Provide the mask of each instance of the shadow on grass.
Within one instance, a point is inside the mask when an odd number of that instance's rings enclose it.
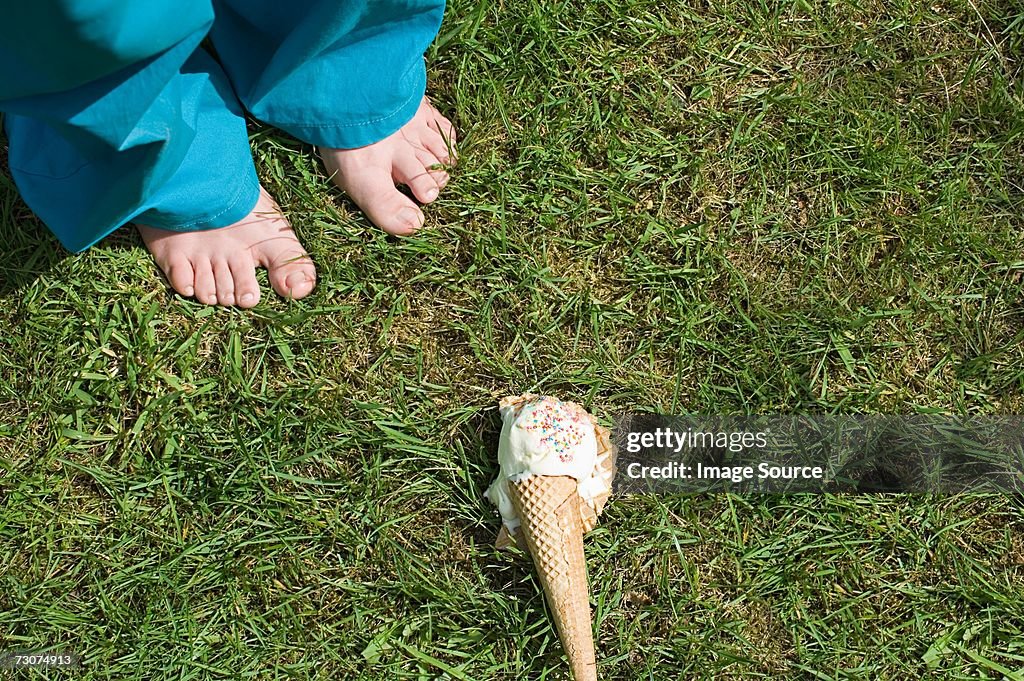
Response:
[[[77,255],[65,249],[41,221],[37,218],[23,201],[5,166],[0,174],[0,298],[5,298],[29,287],[42,277],[59,267],[64,261]],[[134,229],[120,228],[100,242],[106,250],[115,251],[135,250],[145,248],[141,238]],[[0,156],[0,162],[6,160]]]
[[[13,183],[7,175],[0,175],[0,205],[4,208],[0,228],[0,297],[6,297],[30,285],[43,275],[52,270],[72,254],[61,246],[53,236],[22,202]]]

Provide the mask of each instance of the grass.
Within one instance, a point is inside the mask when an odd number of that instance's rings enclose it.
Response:
[[[63,252],[0,176],[0,639],[0,649],[65,648],[85,657],[81,678],[563,679],[565,664],[528,561],[492,548],[498,518],[481,494],[496,472],[497,397],[530,389],[581,401],[603,418],[634,409],[690,413],[898,412],[1019,413],[1024,406],[1022,209],[1024,201],[1024,13],[1016,2],[704,2],[455,3],[429,56],[432,96],[461,129],[460,165],[418,237],[398,240],[376,231],[330,183],[308,147],[253,122],[252,144],[260,177],[286,210],[319,266],[319,287],[306,301],[285,302],[268,295],[254,312],[208,308],[172,294],[133,233],[124,230],[80,256]],[[617,498],[587,545],[601,672],[608,679],[747,678],[830,679],[1024,679],[1024,513],[1007,497],[821,496],[721,496]]]

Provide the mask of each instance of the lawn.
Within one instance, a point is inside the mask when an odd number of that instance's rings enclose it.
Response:
[[[287,303],[268,293],[253,311],[211,308],[173,294],[133,232],[124,229],[80,256],[64,252],[21,202],[7,174],[0,180],[0,649],[65,649],[83,656],[83,671],[33,672],[38,679],[561,679],[567,669],[528,559],[492,548],[500,522],[482,493],[496,472],[497,398],[529,390],[580,401],[605,421],[626,410],[684,413],[1021,413],[1024,400],[1024,5],[990,0],[774,2],[454,2],[428,58],[432,97],[460,129],[460,164],[418,236],[399,240],[377,231],[329,181],[310,147],[253,121],[251,139],[260,177],[288,214],[319,267],[319,286],[307,300]],[[600,673],[606,679],[1024,679],[1024,514],[1020,500],[998,496],[636,496],[615,498],[587,545]]]

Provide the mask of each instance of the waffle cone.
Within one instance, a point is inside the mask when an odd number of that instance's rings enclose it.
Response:
[[[521,521],[521,538],[533,559],[575,681],[597,681],[595,651],[590,617],[589,594],[583,545],[583,525],[576,479],[566,476],[533,476],[510,485],[511,497]]]

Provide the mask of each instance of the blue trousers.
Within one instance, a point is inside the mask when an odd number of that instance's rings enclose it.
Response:
[[[244,217],[256,204],[258,189],[242,110],[311,144],[340,148],[362,147],[388,136],[413,117],[424,94],[426,77],[423,53],[439,30],[445,0],[34,0],[7,5],[0,27],[0,104],[8,137],[10,172],[25,202],[70,251],[82,251],[130,220],[166,229],[186,231],[228,226]],[[199,44],[209,36],[216,60]]]

